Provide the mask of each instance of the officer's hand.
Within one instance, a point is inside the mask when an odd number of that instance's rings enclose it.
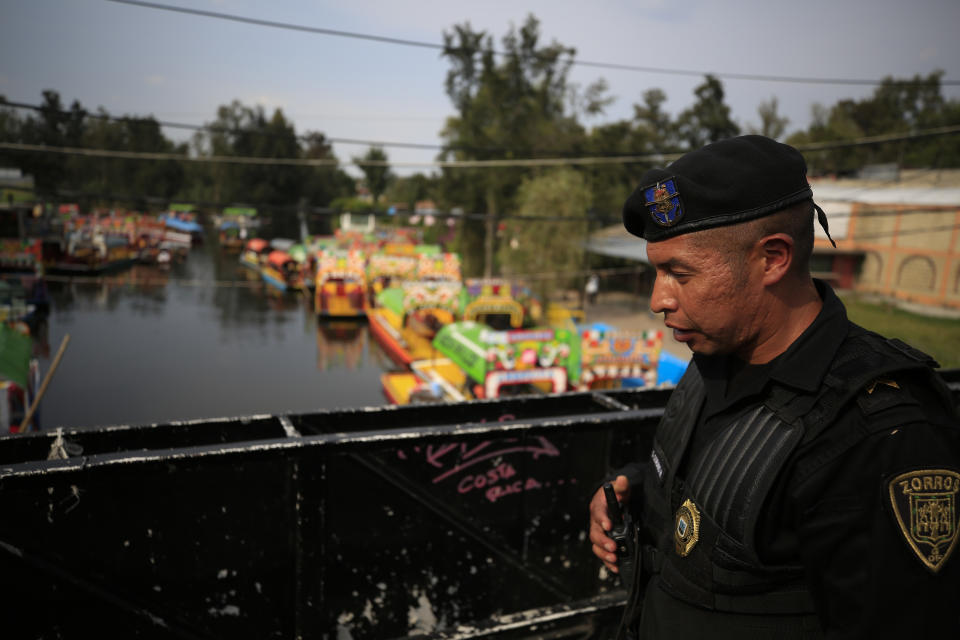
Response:
[[[613,526],[608,514],[605,495],[601,487],[594,495],[590,504],[590,537],[593,552],[611,572],[618,573],[616,550],[616,543],[606,534]],[[619,475],[612,484],[621,505],[626,505],[629,501],[630,489],[629,482],[626,476]]]

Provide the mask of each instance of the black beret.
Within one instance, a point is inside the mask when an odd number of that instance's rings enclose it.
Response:
[[[719,141],[684,155],[663,169],[659,168],[650,169],[642,177],[640,185],[626,201],[622,213],[624,226],[630,233],[653,242],[695,231],[749,221],[778,211],[792,204],[812,198],[812,191],[806,179],[806,165],[801,153],[794,148],[760,135],[747,135]]]

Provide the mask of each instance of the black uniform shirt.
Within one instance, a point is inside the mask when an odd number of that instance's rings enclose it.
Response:
[[[926,373],[899,374],[865,389],[819,437],[796,450],[780,473],[764,505],[756,531],[756,551],[764,564],[803,564],[822,627],[829,638],[918,637],[928,632],[947,633],[936,637],[960,637],[960,551],[955,551],[934,574],[911,546],[890,504],[889,480],[899,474],[926,469],[951,469],[960,473],[960,429],[953,408],[946,405]],[[761,400],[773,382],[810,394],[818,389],[850,327],[844,307],[828,285],[816,281],[824,306],[815,320],[787,351],[768,364],[754,367],[716,358],[695,357],[704,378],[707,397],[691,442],[691,448],[703,447],[731,417]],[[698,619],[707,612],[687,612]]]

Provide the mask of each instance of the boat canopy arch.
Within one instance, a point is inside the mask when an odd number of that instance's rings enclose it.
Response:
[[[463,313],[463,319],[469,321],[477,321],[481,316],[495,314],[510,315],[510,324],[514,329],[522,326],[525,313],[522,305],[517,301],[509,298],[497,297],[481,297],[467,304]]]

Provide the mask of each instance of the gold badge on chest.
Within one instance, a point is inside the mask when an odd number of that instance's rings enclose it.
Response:
[[[700,526],[700,513],[697,507],[690,499],[686,499],[677,511],[675,519],[675,528],[674,532],[676,552],[682,557],[686,557],[688,555],[699,540]]]

